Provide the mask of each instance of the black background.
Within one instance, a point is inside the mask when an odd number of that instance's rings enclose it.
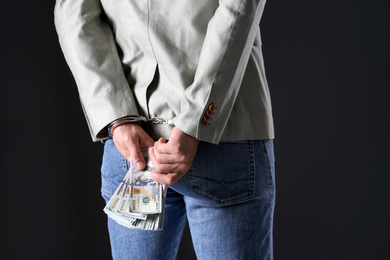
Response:
[[[276,155],[277,199],[274,234],[275,259],[356,259],[390,259],[389,222],[390,140],[389,135],[390,107],[390,4],[389,0],[292,1],[268,0],[262,22],[263,48],[273,104],[276,131],[275,150]],[[2,1],[0,5],[0,48],[1,52],[0,75],[1,146],[0,177],[1,206],[0,259],[110,259],[108,236],[105,225],[104,203],[100,195],[100,168],[102,145],[91,141],[79,101],[74,81],[61,53],[53,23],[53,1],[39,4],[35,1]],[[189,238],[186,233],[177,259],[194,259]]]

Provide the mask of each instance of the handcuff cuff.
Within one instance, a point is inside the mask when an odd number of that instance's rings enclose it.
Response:
[[[108,132],[111,137],[112,133],[115,128],[121,125],[127,124],[130,123],[146,123],[161,124],[165,124],[174,126],[174,122],[170,119],[166,119],[157,117],[154,117],[149,119],[143,116],[126,116],[115,120],[108,125]]]

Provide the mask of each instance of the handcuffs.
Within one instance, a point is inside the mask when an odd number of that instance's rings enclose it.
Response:
[[[140,122],[140,123],[144,122],[146,123],[161,124],[165,124],[174,126],[173,120],[169,119],[165,119],[157,117],[154,117],[149,119],[143,116],[126,116],[115,120],[108,125],[108,132],[112,137],[112,133],[115,128],[121,125],[123,125],[129,123],[135,123]]]

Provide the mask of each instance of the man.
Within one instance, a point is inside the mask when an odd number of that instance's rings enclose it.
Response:
[[[61,47],[77,83],[82,104],[93,140],[105,140],[102,170],[102,194],[107,201],[125,175],[130,162],[140,169],[146,166],[139,148],[150,147],[149,154],[156,170],[151,175],[156,181],[170,186],[167,197],[163,231],[158,232],[127,229],[108,219],[112,252],[114,259],[175,259],[186,218],[187,216],[196,253],[199,259],[272,259],[272,230],[275,188],[274,184],[273,127],[270,98],[263,65],[259,24],[266,0],[56,0],[55,21]],[[171,124],[140,123],[146,119],[157,118],[156,122],[170,122]]]

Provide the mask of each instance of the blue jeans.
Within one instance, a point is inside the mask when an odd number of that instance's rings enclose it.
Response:
[[[254,141],[222,142],[218,145],[201,142],[192,166],[189,172],[176,183],[169,188],[166,202],[163,231],[154,231],[132,230],[118,224],[109,218],[108,223],[113,259],[126,259],[135,259],[156,260],[175,259],[185,223],[187,217],[197,258],[201,260],[236,259],[254,260],[273,259],[272,238],[272,229],[275,198],[274,157],[272,140],[258,140]],[[111,138],[105,142],[102,170],[102,194],[107,203],[129,168],[129,162],[118,152]]]

